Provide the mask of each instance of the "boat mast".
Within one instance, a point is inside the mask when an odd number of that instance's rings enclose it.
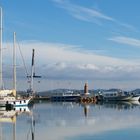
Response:
[[[2,25],[2,9],[0,6],[0,89],[3,89],[3,81],[2,68],[2,34],[3,30]]]
[[[16,34],[14,31],[13,36],[13,93],[15,97],[16,95]]]
[[[31,76],[30,87],[30,91],[33,92],[33,78],[34,74],[33,76],[34,72],[34,56],[35,50],[33,48],[32,53],[32,58],[31,71]]]

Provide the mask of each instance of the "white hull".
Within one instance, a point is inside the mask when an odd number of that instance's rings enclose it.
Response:
[[[13,105],[13,107],[23,106],[27,106],[31,101],[32,98],[28,98],[24,99],[25,98],[20,99],[10,98],[12,99],[8,98],[6,99],[0,99],[0,107],[3,107],[9,104],[12,105]]]
[[[20,99],[13,101],[11,101],[8,103],[16,107],[21,106],[26,106],[30,103],[31,99],[32,98],[27,98],[29,99]]]
[[[133,96],[131,99],[131,101],[139,101],[140,100],[140,96]]]
[[[103,97],[103,100],[106,101],[128,101],[132,99],[132,96],[128,96],[122,95],[124,96],[113,96]]]

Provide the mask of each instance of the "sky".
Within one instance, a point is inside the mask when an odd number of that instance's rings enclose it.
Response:
[[[48,89],[52,86],[50,81],[55,81],[53,84],[53,88],[61,88],[65,87],[78,88],[83,88],[83,83],[88,81],[89,85],[89,88],[115,88],[130,89],[139,88],[140,82],[140,54],[139,56],[140,48],[140,21],[139,12],[140,0],[131,1],[133,0],[56,0],[0,0],[0,6],[3,10],[3,43],[4,49],[3,54],[4,76],[7,78],[12,75],[9,66],[11,63],[11,51],[13,43],[13,32],[16,32],[18,45],[21,49],[29,72],[30,72],[31,57],[32,49],[35,48],[35,61],[36,73],[42,75],[42,81],[46,79],[48,82],[41,82],[39,86],[43,89],[43,87]],[[21,59],[19,55],[17,57],[17,65],[20,65],[17,69],[18,77],[22,78],[24,69],[21,65]]]

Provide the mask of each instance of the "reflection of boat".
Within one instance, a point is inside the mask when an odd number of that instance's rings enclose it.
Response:
[[[6,111],[4,110],[2,111],[0,111],[0,122],[15,122],[15,118],[16,114],[15,110]]]
[[[12,122],[12,123],[16,121],[16,116],[17,116],[23,113],[27,113],[30,114],[30,111],[28,107],[26,106],[24,107],[16,107],[11,110],[3,110],[5,109],[1,110],[0,111],[0,122]]]
[[[109,108],[121,110],[133,109],[135,107],[140,105],[139,101],[110,101],[108,102],[104,101],[100,101],[102,102],[98,102],[98,105],[102,106],[106,108]]]
[[[18,108],[16,107],[12,110],[7,111],[7,110],[0,111],[0,123],[1,125],[0,126],[2,130],[2,123],[11,123],[13,125],[12,129],[13,135],[12,139],[15,140],[16,140],[16,126],[17,116],[21,115],[21,114],[25,113],[30,115],[31,114],[29,109],[26,105],[26,107],[22,107]],[[3,139],[2,136],[1,134],[1,139]],[[11,140],[11,137],[10,138]]]
[[[138,100],[133,100],[129,102],[132,104],[135,105],[140,105],[140,101]]]
[[[76,93],[73,93],[73,91],[70,92],[69,90],[68,92],[60,94],[61,93],[54,95],[52,95],[51,98],[52,101],[78,101],[79,97],[80,99],[80,94]]]

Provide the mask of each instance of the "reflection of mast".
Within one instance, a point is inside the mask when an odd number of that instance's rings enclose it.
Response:
[[[14,122],[13,125],[13,140],[16,140],[16,122]]]
[[[35,138],[35,120],[33,115],[33,111],[31,114],[30,127],[29,132],[27,134],[27,140],[31,138],[31,140],[34,140]]]
[[[34,140],[34,136],[35,126],[35,121],[33,115],[32,113],[32,115],[31,128],[31,130],[32,140]]]
[[[31,120],[31,125],[30,123],[31,127],[30,125],[30,130],[27,136],[27,140],[28,139],[30,132],[31,134],[31,140],[34,140],[35,138],[35,121],[33,112],[33,108],[32,107]]]
[[[2,128],[2,124],[0,122],[0,140],[4,139],[1,137],[3,137],[2,133],[3,135]]]

